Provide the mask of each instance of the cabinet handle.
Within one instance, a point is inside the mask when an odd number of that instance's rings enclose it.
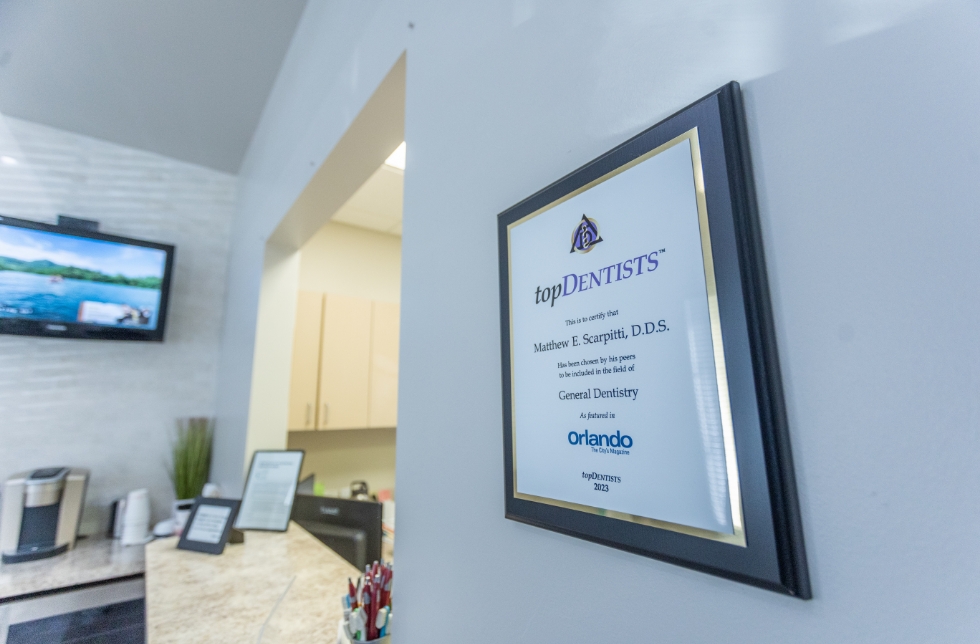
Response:
[[[311,419],[312,407],[311,403],[307,403],[306,406],[306,415],[305,426],[309,426],[311,423]]]
[[[328,404],[324,402],[323,407],[323,420],[321,424],[324,428],[326,426],[328,417]]]

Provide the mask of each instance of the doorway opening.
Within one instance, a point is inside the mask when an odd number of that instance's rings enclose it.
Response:
[[[390,560],[393,549],[397,418],[401,259],[402,203],[406,148],[404,133],[405,60],[403,54],[331,151],[268,240],[260,292],[246,449],[246,465],[256,449],[302,449],[305,453],[299,493],[378,501],[384,504],[385,558]]]

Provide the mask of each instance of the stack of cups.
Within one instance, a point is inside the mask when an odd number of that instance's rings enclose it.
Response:
[[[121,539],[123,545],[137,545],[146,543],[148,539],[150,516],[150,507],[147,489],[139,489],[130,492],[127,496],[124,510]]]

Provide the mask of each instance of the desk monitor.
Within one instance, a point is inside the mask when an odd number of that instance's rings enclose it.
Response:
[[[281,451],[271,451],[260,450],[255,452],[252,459],[237,521],[234,526],[239,529],[277,531],[285,531],[288,526],[304,454],[303,450]]]
[[[296,494],[292,512],[292,519],[358,569],[363,570],[365,566],[381,559],[382,528],[381,524],[382,504],[371,501],[361,501]]]

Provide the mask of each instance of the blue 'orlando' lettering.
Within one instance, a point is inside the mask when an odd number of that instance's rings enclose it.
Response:
[[[588,430],[583,433],[578,433],[574,431],[569,432],[567,437],[570,444],[575,445],[602,446],[616,448],[623,448],[628,449],[633,446],[633,440],[631,436],[625,434],[621,435],[619,431],[612,435],[596,434],[590,434]]]

